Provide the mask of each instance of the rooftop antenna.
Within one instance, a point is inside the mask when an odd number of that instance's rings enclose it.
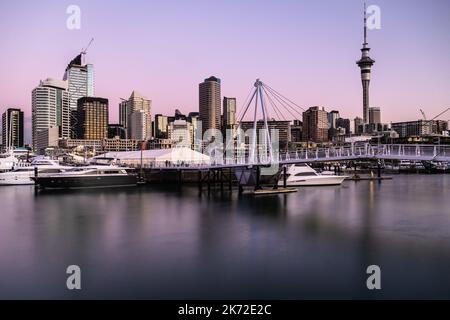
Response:
[[[367,47],[368,43],[367,42],[367,20],[366,7],[366,3],[364,3],[364,42],[363,44],[364,48]]]

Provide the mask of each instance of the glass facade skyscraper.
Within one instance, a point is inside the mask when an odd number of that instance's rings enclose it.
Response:
[[[24,143],[24,113],[19,109],[13,108],[9,108],[3,113],[2,118],[2,143],[4,148],[15,147],[23,147]]]
[[[70,124],[71,138],[75,138],[77,134],[76,132],[77,124],[77,100],[83,97],[91,97],[95,95],[95,83],[94,66],[91,64],[83,64],[83,54],[81,53],[73,59],[68,65],[64,74],[63,80],[67,81],[68,85],[70,112]]]
[[[72,60],[68,65],[65,72],[63,80],[67,80],[68,84],[68,90],[70,97],[70,107],[72,110],[77,109],[77,102],[79,98],[96,95],[95,94],[94,66],[91,64],[82,65],[82,54],[80,54]]]
[[[94,140],[100,140],[108,138],[108,124],[109,120],[108,99],[96,97],[83,97],[78,100],[78,106],[77,115],[78,119],[77,130],[77,139]]]

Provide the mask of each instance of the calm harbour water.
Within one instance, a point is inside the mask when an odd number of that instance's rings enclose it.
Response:
[[[392,181],[374,182],[346,182],[340,187],[303,188],[294,194],[257,197],[217,191],[199,196],[197,187],[151,187],[34,194],[34,187],[0,187],[0,298],[135,298],[166,299],[229,298],[265,298],[288,299],[313,298],[450,298],[450,175],[397,175]],[[82,291],[66,290],[66,267],[73,264],[80,265],[82,272]],[[372,264],[380,265],[382,290],[375,292],[366,289],[366,267]]]

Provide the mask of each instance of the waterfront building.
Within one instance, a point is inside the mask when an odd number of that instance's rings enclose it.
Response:
[[[83,97],[78,100],[77,117],[77,139],[94,140],[106,139],[108,136],[108,126],[109,118],[108,99],[97,97]]]
[[[293,125],[291,127],[291,142],[293,142],[297,143],[303,141],[303,125],[302,121],[298,120],[294,120],[293,123]]]
[[[433,132],[437,132],[435,133],[441,135],[446,135],[449,128],[448,125],[448,121],[440,120],[433,120]]]
[[[191,123],[192,129],[192,139],[191,137],[194,150],[198,150],[201,146],[201,139],[202,135],[200,129],[199,123],[200,125],[199,114],[198,112],[190,112],[187,117],[187,121]]]
[[[379,134],[377,133],[385,132],[390,130],[388,124],[380,123],[373,123],[369,124],[366,124],[365,127],[365,132]]]
[[[369,110],[369,123],[372,124],[376,124],[381,123],[381,113],[380,108],[376,107],[370,107]]]
[[[129,118],[129,138],[144,141],[151,139],[151,120],[149,119],[150,115],[144,110],[137,110],[130,113]],[[150,122],[150,127],[148,126]]]
[[[147,98],[134,90],[128,100],[121,103],[121,110],[120,114],[126,111],[126,116],[122,115],[120,122],[122,125],[125,120],[128,136],[129,138],[134,139],[145,141],[151,139],[152,133],[152,126],[151,109],[152,101]]]
[[[180,111],[179,109],[175,109],[175,112],[173,120],[171,122],[175,120],[187,120],[187,116]]]
[[[119,123],[127,132],[128,128],[128,110],[127,106],[128,104],[126,100],[119,103]],[[126,134],[127,136],[127,133]]]
[[[191,124],[185,120],[176,120],[168,125],[168,139],[172,141],[174,144],[188,146],[186,147],[191,147],[192,145],[193,129]]]
[[[336,121],[339,117],[340,119],[339,111],[334,110],[330,112],[327,115],[329,127],[331,129],[335,129],[337,128],[336,123]]]
[[[357,116],[354,120],[354,133],[357,134],[361,134],[363,131],[363,123],[364,123],[362,118],[358,117]]]
[[[235,128],[237,123],[236,120],[236,98],[223,97],[223,128],[224,130],[229,129],[233,129]]]
[[[2,115],[2,144],[4,148],[15,148],[24,146],[24,112],[17,108],[8,108]]]
[[[392,123],[392,129],[398,133],[400,138],[415,136],[425,136],[434,134],[441,135],[443,131],[446,131],[447,122],[439,120],[419,120],[415,121],[411,121]]]
[[[122,139],[126,139],[126,137],[125,128],[120,124],[108,124],[108,139],[112,139],[117,138]]]
[[[303,112],[303,141],[311,141],[319,143],[328,141],[328,114],[323,107],[314,106]]]
[[[68,149],[79,148],[79,147],[92,149],[98,152],[105,151],[128,151],[139,150],[142,142],[141,140],[131,139],[121,139],[116,137],[111,139],[94,140],[76,139],[59,139],[59,147],[61,148]]]
[[[155,115],[154,126],[154,137],[157,139],[168,139],[168,133],[169,117],[161,114],[157,114]]]
[[[346,134],[346,129],[342,127],[337,127],[335,130],[335,134],[333,138],[333,142],[338,143],[344,143],[345,141],[346,136],[348,136],[347,132]]]
[[[344,129],[344,133],[345,135],[349,135],[351,133],[350,124],[350,119],[338,118],[336,121],[336,128],[339,129]],[[342,131],[339,132],[342,133]]]
[[[284,121],[268,120],[267,122],[270,136],[272,138],[273,134],[273,130],[277,130],[278,134],[279,142],[279,146],[280,150],[287,150],[289,142],[291,142],[291,121]],[[254,121],[242,121],[239,125],[242,130],[246,133],[251,133],[254,127]],[[263,120],[259,120],[257,123],[257,144],[263,143],[260,141],[261,135],[260,130],[265,129],[265,125]],[[248,140],[248,144],[251,142]],[[273,144],[276,141],[272,141]]]
[[[194,131],[195,130],[198,128],[199,118],[199,113],[197,112],[190,112],[187,117],[187,121],[191,123],[193,127]]]
[[[201,121],[202,125],[202,134],[204,134],[207,130],[212,129],[216,129],[220,130],[221,108],[221,80],[213,76],[211,76],[199,84],[199,117]]]
[[[361,50],[362,54],[361,59],[356,63],[360,69],[361,73],[361,78],[363,90],[363,124],[368,124],[370,116],[369,115],[369,88],[371,77],[371,69],[376,60],[371,59],[369,55],[370,48],[368,47],[367,36],[367,25],[366,8],[364,8],[364,41],[363,46]]]
[[[46,149],[49,148],[57,148],[59,144],[60,134],[60,127],[58,126],[54,126],[52,127],[47,128],[37,131],[36,133],[34,145],[34,149],[37,154],[44,154]]]
[[[169,139],[164,139],[154,138],[148,142],[148,149],[152,150],[155,149],[169,149],[173,147],[173,141]]]
[[[329,140],[333,140],[333,139],[337,134],[338,129],[336,124],[336,120],[340,117],[339,112],[340,111],[333,110],[327,114],[328,122],[328,128],[329,126],[328,134],[328,138]]]
[[[58,135],[61,138],[70,138],[70,115],[69,94],[67,90],[67,81],[62,81],[49,78],[39,83],[41,84],[32,91],[32,132],[33,148],[36,148],[37,138],[38,132],[47,129],[57,127],[59,132]]]

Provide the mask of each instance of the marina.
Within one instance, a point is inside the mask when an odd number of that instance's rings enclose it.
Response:
[[[226,185],[230,191],[236,185],[241,193],[245,186],[253,186],[254,190],[258,190],[264,185],[279,188],[330,185],[340,185],[344,180],[361,181],[378,181],[394,179],[392,175],[388,176],[382,173],[446,173],[450,159],[450,147],[422,145],[364,145],[335,148],[336,147],[282,153],[278,155],[278,159],[269,165],[261,159],[257,162],[249,156],[242,158],[224,158],[212,157],[187,148],[107,153],[89,159],[86,163],[77,165],[60,163],[47,157],[30,157],[30,163],[10,155],[3,157],[7,161],[15,164],[11,169],[0,172],[0,185],[33,184],[37,181],[36,187],[40,189],[76,188],[89,187],[114,187],[143,185],[147,183],[176,183],[180,187],[184,184],[196,183],[201,193],[205,184],[209,192],[212,185],[219,185],[222,190]],[[262,170],[273,167],[275,171],[268,175],[263,175]]]

